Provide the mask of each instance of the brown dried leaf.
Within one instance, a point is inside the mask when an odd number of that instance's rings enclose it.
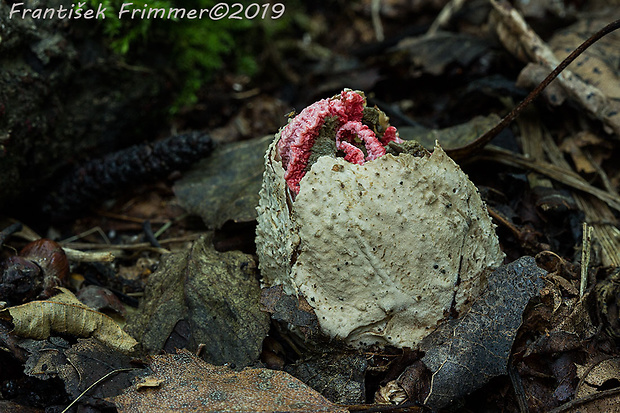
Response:
[[[138,385],[131,386],[126,393],[112,399],[120,413],[129,413],[148,412],[155,413],[190,412],[255,411],[272,412],[277,411],[300,412],[346,412],[348,411],[333,404],[299,380],[282,371],[247,368],[239,372],[224,366],[215,366],[207,363],[184,350],[179,350],[176,355],[153,356],[150,367],[153,373],[146,378],[162,382],[159,387],[138,389]]]
[[[57,288],[62,292],[44,301],[36,301],[3,310],[1,314],[9,314],[14,327],[13,333],[23,337],[41,340],[49,338],[52,333],[69,334],[79,337],[94,337],[114,349],[124,352],[131,352],[137,344],[136,340],[122,330],[114,320],[107,316],[91,309],[82,304],[70,291],[64,288]]]
[[[584,397],[596,393],[600,388],[612,383],[616,383],[620,382],[620,357],[612,357],[593,364],[587,367],[583,366],[577,366],[577,371],[581,381],[581,385],[577,390],[575,397],[578,398]]]
[[[620,74],[618,70],[620,63],[620,57],[617,52],[620,45],[620,33],[614,31],[598,41],[584,52],[583,56],[577,61],[568,66],[568,70],[576,74],[588,83],[603,91],[609,98],[620,99]],[[607,13],[601,18],[586,18],[581,20],[557,33],[549,40],[549,44],[557,58],[562,60],[595,32],[620,16],[616,9],[615,13]]]

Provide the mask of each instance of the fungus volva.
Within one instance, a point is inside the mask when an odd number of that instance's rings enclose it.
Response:
[[[339,95],[319,101],[308,107],[281,129],[265,155],[265,171],[258,210],[257,253],[265,286],[282,285],[287,294],[304,296],[317,315],[321,329],[327,336],[340,339],[353,346],[363,347],[375,344],[412,347],[428,334],[450,313],[465,311],[485,286],[487,273],[502,263],[503,257],[493,225],[475,186],[465,174],[438,145],[431,154],[419,146],[403,152],[403,143],[383,112],[375,108],[368,108],[362,92],[346,90]]]

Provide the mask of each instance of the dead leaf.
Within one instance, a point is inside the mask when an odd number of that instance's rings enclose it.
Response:
[[[132,358],[108,347],[94,339],[79,339],[76,344],[70,345],[64,340],[55,338],[51,340],[25,340],[19,345],[30,353],[24,369],[25,374],[44,380],[58,378],[64,382],[66,393],[73,399],[77,398],[81,393],[103,377],[114,371],[118,371],[91,389],[87,394],[81,397],[79,403],[88,405],[110,407],[105,398],[118,395],[131,384],[131,380],[140,369],[133,369],[131,364]]]
[[[137,337],[141,337],[141,343],[148,352],[156,353],[162,350],[172,352],[177,348],[187,348],[195,352],[200,344],[204,344],[201,354],[210,362],[216,364],[233,363],[239,366],[246,366],[258,359],[262,342],[269,329],[269,316],[259,310],[260,287],[257,279],[256,266],[251,256],[235,251],[220,253],[214,250],[210,235],[196,241],[188,252],[167,255],[156,272],[149,277],[144,296],[137,314],[129,318],[126,329]]]
[[[88,286],[81,288],[77,293],[76,297],[84,304],[90,308],[100,312],[105,312],[109,314],[117,314],[122,317],[126,316],[126,309],[118,297],[108,289],[104,287],[93,285],[88,285]]]
[[[617,387],[617,385],[620,381],[620,357],[615,356],[595,363],[589,366],[577,366],[577,371],[580,378],[580,385],[577,389],[575,397],[579,398],[587,396],[595,393],[601,389],[613,387]]]
[[[174,191],[182,206],[189,212],[201,216],[208,228],[219,228],[228,220],[239,222],[253,221],[256,217],[256,212],[262,180],[264,154],[272,139],[271,136],[228,145],[218,149],[208,158],[198,164],[183,178],[175,183]]]
[[[607,333],[612,337],[618,339],[620,338],[620,269],[617,268],[605,279],[598,282],[595,289],[596,301],[596,306],[598,311],[598,315]]]
[[[365,403],[365,375],[368,364],[364,355],[360,353],[345,353],[332,351],[326,354],[299,361],[292,365],[286,366],[285,370],[301,380],[330,400],[337,403],[351,405]]]
[[[125,393],[112,399],[120,413],[149,412],[153,413],[246,411],[259,412],[348,412],[332,403],[297,379],[282,371],[247,368],[239,372],[224,366],[215,366],[207,363],[184,350],[180,350],[174,355],[153,356],[149,369],[153,372],[147,378],[162,382],[158,388],[138,388],[137,384],[129,388]]]
[[[402,139],[409,140],[415,140],[431,151],[435,146],[435,142],[439,141],[443,149],[448,149],[464,146],[477,138],[496,125],[500,119],[498,115],[494,114],[486,116],[477,116],[465,123],[456,125],[442,129],[426,129],[418,127],[399,127],[399,134]]]
[[[21,405],[8,400],[0,400],[0,411],[4,413],[44,413],[46,409],[42,409],[31,407]]]
[[[537,267],[533,257],[522,257],[512,263],[499,268],[489,276],[489,283],[487,289],[479,299],[475,301],[468,313],[457,319],[443,325],[421,342],[421,348],[427,354],[421,359],[432,373],[430,393],[426,398],[425,403],[434,408],[439,408],[447,405],[453,400],[466,395],[481,387],[494,377],[507,373],[507,362],[515,336],[521,324],[523,310],[531,298],[536,295],[543,285],[542,278],[547,272]],[[399,381],[405,382],[402,376]]]
[[[562,406],[562,411],[577,411],[585,413],[617,412],[620,401],[618,383],[620,380],[620,362],[617,356],[611,358],[607,357],[585,366],[577,365],[577,375],[580,379],[574,398],[569,402]]]
[[[160,387],[163,382],[164,384],[164,379],[158,379],[151,377],[147,377],[135,385],[138,390],[142,388],[153,387]]]
[[[458,67],[468,67],[483,55],[490,52],[491,44],[486,40],[461,33],[454,33],[441,31],[429,36],[410,37],[400,41],[398,45],[390,50],[392,64],[400,64],[404,59],[407,64],[417,68],[421,68],[423,72],[438,76],[443,74],[449,65],[454,65]]]
[[[571,157],[575,166],[576,171],[580,173],[589,174],[597,173],[597,169],[590,160],[578,145],[574,137],[570,137],[563,140],[560,146],[560,148],[563,152],[568,153]]]
[[[568,66],[568,70],[576,74],[591,85],[596,87],[604,92],[607,97],[614,99],[620,99],[620,75],[618,71],[620,66],[620,57],[617,52],[620,45],[620,32],[611,32],[587,49],[579,60]],[[594,33],[607,24],[619,17],[617,11],[611,11],[597,18],[583,18],[572,25],[556,33],[549,41],[549,45],[559,60],[563,59]]]
[[[138,342],[122,330],[114,320],[107,316],[91,309],[82,304],[70,291],[64,288],[57,288],[62,292],[44,301],[33,301],[19,306],[7,308],[0,313],[5,316],[9,315],[14,327],[13,333],[26,338],[31,338],[40,340],[49,338],[53,333],[70,334],[79,337],[94,337],[114,349],[124,352],[131,352]]]
[[[319,325],[317,317],[312,308],[302,295],[296,297],[285,294],[282,285],[274,286],[261,289],[261,296],[260,303],[263,311],[270,313],[273,320],[280,321],[293,327],[303,334],[305,339],[315,339],[321,336]]]

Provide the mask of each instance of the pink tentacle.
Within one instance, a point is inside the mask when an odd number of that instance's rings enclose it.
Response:
[[[342,150],[345,154],[344,159],[349,162],[354,164],[363,165],[364,163],[364,155],[361,149],[355,146],[348,142],[341,142],[337,144],[337,149]]]
[[[337,131],[336,138],[337,145],[340,142],[345,140],[351,142],[355,136],[363,142],[367,151],[366,161],[370,161],[386,154],[385,149],[372,130],[359,122],[350,121],[341,126]]]
[[[345,152],[345,160],[352,163],[362,164],[366,161],[373,160],[385,154],[382,142],[386,144],[392,140],[400,142],[395,128],[391,127],[387,129],[380,141],[367,126],[362,125],[363,111],[366,104],[365,99],[362,94],[349,90],[343,90],[339,97],[317,101],[303,110],[282,129],[277,147],[285,171],[285,179],[290,190],[295,194],[299,193],[299,183],[305,174],[313,146],[327,117],[337,117],[339,126],[336,138],[336,148]],[[365,158],[362,150],[351,143],[356,138],[360,139],[365,145],[367,154]]]
[[[398,136],[397,131],[397,129],[393,126],[389,126],[384,133],[380,140],[381,142],[384,146],[388,144],[390,142],[401,143],[404,141]]]

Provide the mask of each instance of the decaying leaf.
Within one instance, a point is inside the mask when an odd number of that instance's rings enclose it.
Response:
[[[8,308],[2,311],[3,315],[9,314],[14,327],[13,332],[22,337],[41,340],[50,337],[53,333],[70,334],[79,337],[94,337],[114,349],[124,352],[131,352],[137,344],[136,340],[122,330],[114,320],[107,316],[91,309],[82,304],[70,291],[64,288],[57,288],[62,292],[44,301],[34,301],[18,306]]]
[[[566,297],[558,287],[544,288],[541,292],[541,304],[533,310],[525,322],[531,327],[530,331],[536,330],[532,324],[539,318],[538,323],[544,323],[548,325],[542,332],[540,326],[537,339],[529,340],[527,348],[524,353],[524,358],[537,353],[544,355],[564,352],[584,347],[585,342],[592,339],[598,330],[590,318],[588,309],[596,307],[595,300],[592,293],[588,292],[581,299]]]
[[[162,382],[157,388],[138,388],[138,384],[131,387],[122,395],[112,399],[121,413],[153,412],[151,413],[248,411],[259,412],[346,412],[348,411],[333,404],[299,380],[282,371],[247,368],[241,371],[234,371],[224,366],[215,366],[207,363],[184,350],[179,350],[177,354],[156,356],[152,358],[147,378]]]
[[[620,99],[620,57],[617,52],[620,45],[620,33],[612,32],[601,39],[585,51],[583,56],[577,61],[568,66],[568,69],[590,84],[604,92],[607,97],[614,99]],[[596,18],[584,18],[579,20],[574,24],[558,32],[549,40],[549,44],[558,59],[563,59],[594,33],[607,24],[620,17],[617,9],[613,12],[607,13]]]
[[[616,269],[604,280],[600,281],[597,285],[595,290],[597,309],[601,320],[608,334],[616,339],[620,339],[620,269]]]
[[[261,291],[261,305],[263,310],[271,314],[271,319],[288,324],[301,332],[305,339],[311,339],[319,336],[320,332],[318,320],[312,308],[308,303],[303,296],[295,296],[285,294],[281,285],[263,288]]]
[[[587,396],[595,393],[603,389],[617,387],[620,380],[620,358],[616,356],[594,363],[589,366],[577,366],[578,371],[578,375],[581,379],[581,385],[577,390],[576,397],[578,398]]]
[[[79,339],[76,344],[71,345],[63,340],[42,341],[26,340],[19,345],[30,353],[24,371],[28,375],[42,379],[46,379],[58,377],[64,382],[66,393],[73,399],[77,398],[87,388],[108,374],[117,371],[93,388],[84,396],[80,398],[80,404],[86,404],[100,407],[105,406],[110,407],[110,402],[104,401],[105,398],[119,395],[125,389],[130,386],[132,377],[136,375],[138,370],[131,365],[131,357],[113,350],[94,339]]]
[[[438,76],[444,73],[447,66],[466,67],[470,65],[490,50],[491,43],[483,39],[461,33],[451,33],[442,31],[429,36],[410,37],[403,40],[389,52],[392,54],[392,64],[399,63],[403,60],[408,60],[408,64],[416,68],[420,68],[426,73]]]
[[[368,364],[363,353],[341,353],[332,351],[326,354],[299,361],[293,365],[287,366],[285,370],[311,387],[333,402],[348,405],[365,403],[365,375]]]
[[[4,413],[44,413],[44,409],[37,408],[24,406],[13,402],[8,400],[0,400],[0,410]]]
[[[262,342],[269,329],[269,316],[259,310],[260,287],[256,277],[256,266],[251,256],[236,251],[220,253],[213,249],[211,237],[203,237],[195,242],[188,252],[167,255],[158,270],[150,276],[138,314],[128,320],[127,331],[141,338],[141,343],[148,352],[155,353],[164,349],[171,352],[178,348],[186,348],[195,351],[199,344],[204,344],[201,354],[210,362],[215,364],[234,363],[238,366],[246,366],[258,359]]]
[[[256,219],[256,207],[258,203],[263,171],[263,156],[271,140],[269,136],[229,145],[217,149],[211,156],[195,166],[193,170],[175,184],[174,191],[182,206],[189,212],[200,216],[209,228],[220,228],[226,221],[245,222]]]
[[[444,324],[422,341],[420,348],[427,353],[421,360],[432,373],[430,391],[424,402],[434,408],[441,408],[457,398],[464,396],[481,387],[494,377],[506,374],[508,357],[517,331],[521,323],[523,310],[531,298],[536,295],[543,285],[542,278],[547,273],[537,266],[533,257],[522,257],[512,263],[499,268],[489,276],[489,283],[487,289],[466,314],[459,318]],[[406,372],[398,380],[401,386],[410,381]],[[404,388],[410,397],[417,390]],[[412,375],[416,370],[408,370]]]
[[[435,146],[435,142],[439,142],[444,149],[448,150],[454,148],[461,147],[471,142],[496,125],[500,119],[496,114],[491,114],[487,116],[477,116],[465,123],[456,125],[442,129],[428,129],[412,127],[399,127],[400,137],[407,140],[414,140],[420,143],[426,148],[430,150]]]

